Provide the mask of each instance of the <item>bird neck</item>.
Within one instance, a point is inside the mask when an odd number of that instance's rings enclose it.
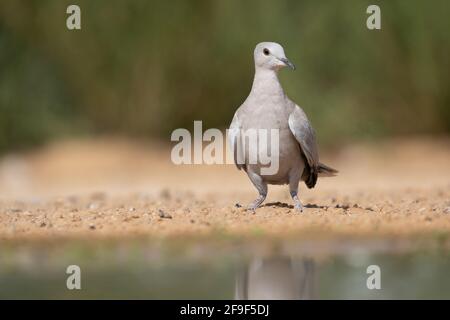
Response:
[[[255,74],[253,83],[252,88],[252,92],[259,95],[270,96],[284,96],[284,92],[280,82],[278,78],[278,72],[275,70],[260,68],[257,67],[255,70]]]

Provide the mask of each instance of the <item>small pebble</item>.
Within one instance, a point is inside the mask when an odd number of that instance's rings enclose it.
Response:
[[[159,217],[168,219],[172,219],[172,216],[169,214],[160,209],[159,210]]]

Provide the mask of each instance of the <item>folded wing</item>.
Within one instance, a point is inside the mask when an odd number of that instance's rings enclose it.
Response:
[[[235,113],[228,132],[228,136],[231,149],[233,152],[234,163],[239,170],[242,169],[246,170],[246,167],[239,157],[241,155],[242,158],[243,153],[240,135],[241,126],[238,118],[237,113]]]
[[[302,177],[309,188],[313,188],[317,182],[319,163],[319,158],[315,134],[314,130],[302,109],[295,105],[294,111],[290,115],[288,121],[290,130],[298,142],[300,146],[302,154],[305,160],[305,170]]]

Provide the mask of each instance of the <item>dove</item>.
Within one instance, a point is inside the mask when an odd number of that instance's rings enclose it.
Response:
[[[304,111],[286,96],[278,78],[278,72],[286,66],[295,71],[295,66],[287,58],[283,48],[280,44],[272,42],[263,42],[256,45],[254,52],[255,73],[251,91],[247,98],[235,113],[229,128],[229,141],[231,148],[234,152],[234,161],[238,169],[246,172],[248,177],[259,193],[258,198],[248,206],[248,210],[254,211],[265,201],[268,191],[268,185],[289,185],[289,191],[294,203],[294,208],[301,213],[304,207],[298,197],[298,188],[300,181],[304,181],[308,188],[313,188],[316,184],[318,176],[335,176],[338,171],[319,162],[319,156],[315,132]],[[244,132],[261,129],[278,131],[278,146],[268,140],[266,148],[257,148],[257,161],[251,161],[249,143],[246,144]],[[261,152],[269,150],[274,147],[278,147],[278,169],[275,173],[265,174],[262,169],[266,166],[259,160],[262,156]],[[240,162],[238,154],[243,154]]]

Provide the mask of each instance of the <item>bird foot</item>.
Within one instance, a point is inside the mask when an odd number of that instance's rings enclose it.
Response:
[[[303,212],[303,206],[296,193],[292,193],[292,198],[294,202],[294,207],[296,211],[300,213]]]
[[[248,212],[254,214],[256,213],[255,211],[257,207],[253,206],[254,205],[249,205],[246,210],[246,211],[250,211]]]
[[[298,203],[295,203],[294,207],[296,211],[298,211],[300,213],[304,212],[303,211],[303,206],[300,202],[296,202]]]
[[[251,211],[251,213],[255,213],[255,211],[262,203],[265,199],[265,196],[260,195],[258,198],[247,207],[247,211]]]

